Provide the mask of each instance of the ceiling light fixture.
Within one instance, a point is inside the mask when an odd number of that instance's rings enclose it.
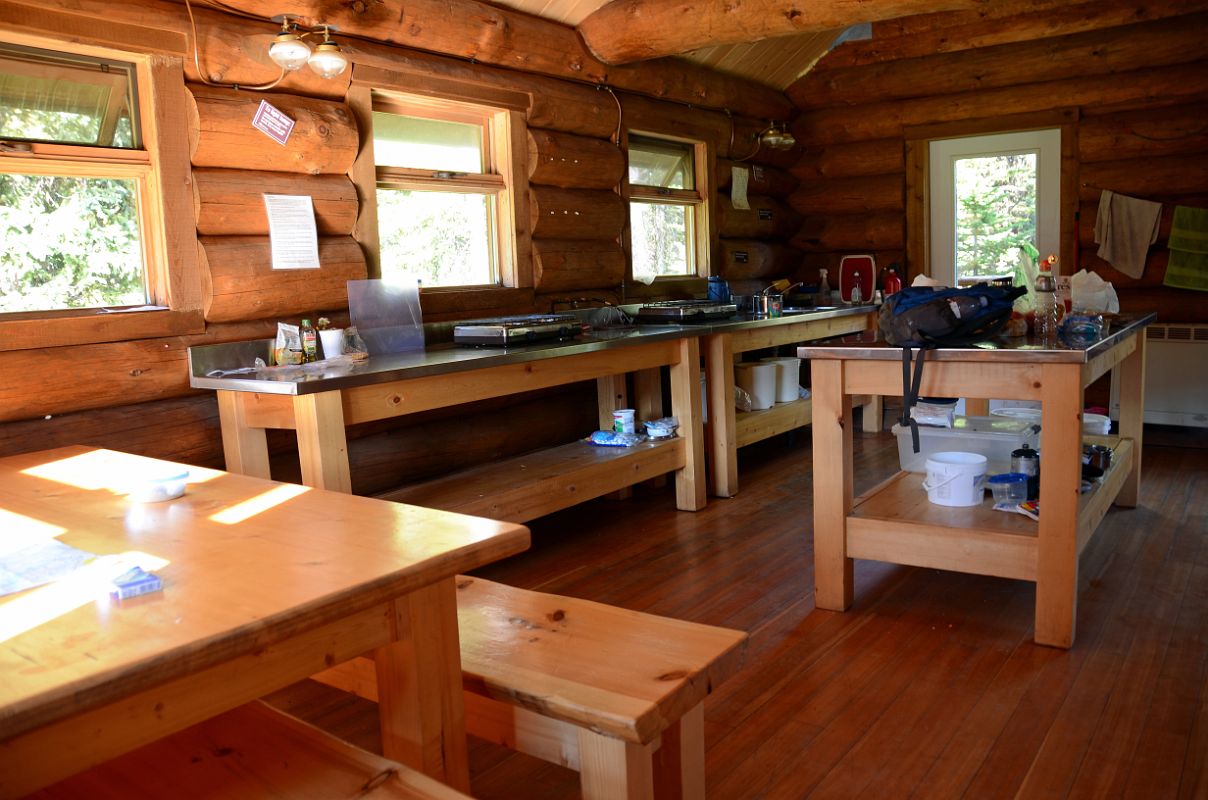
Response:
[[[295,71],[308,64],[315,73],[325,79],[335,78],[347,69],[349,61],[339,46],[331,37],[331,33],[338,30],[335,26],[323,23],[312,26],[303,26],[296,17],[286,14],[275,15],[271,19],[282,27],[268,47],[268,56],[281,70],[280,76],[270,82],[254,85],[222,82],[210,79],[200,63],[197,29],[190,1],[185,0],[192,36],[194,62],[200,79],[205,85],[259,91],[271,89],[278,85],[289,72]],[[321,36],[323,40],[313,47],[306,38]]]

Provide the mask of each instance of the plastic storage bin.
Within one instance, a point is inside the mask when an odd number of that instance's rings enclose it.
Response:
[[[1008,472],[1011,464],[1011,452],[1026,444],[1034,448],[1039,447],[1039,426],[1032,421],[998,417],[969,417],[957,415],[952,428],[919,426],[920,452],[913,452],[910,428],[895,424],[891,430],[897,438],[901,470],[922,473],[927,471],[926,460],[932,453],[954,451],[980,454],[986,457],[990,474]]]

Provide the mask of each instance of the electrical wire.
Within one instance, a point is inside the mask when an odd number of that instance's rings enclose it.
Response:
[[[204,85],[223,88],[244,89],[252,91],[264,91],[274,88],[285,78],[286,70],[282,66],[280,75],[274,80],[263,84],[247,85],[210,80],[200,63],[198,33],[190,0],[184,0],[189,19],[192,38],[194,64],[199,78]],[[230,11],[224,5],[212,3],[207,4],[225,11]],[[260,19],[249,14],[239,13],[242,17],[252,19]]]

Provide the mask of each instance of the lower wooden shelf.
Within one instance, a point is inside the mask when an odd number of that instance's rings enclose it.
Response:
[[[930,503],[922,486],[924,474],[900,472],[854,501],[851,515],[847,519],[847,553],[848,557],[1035,581],[1038,546],[1038,523],[1022,515],[995,511],[989,498],[976,507],[947,507]],[[1093,489],[1080,496],[1077,539],[1079,553],[1086,545],[1128,476],[1133,462],[1133,442],[1128,439],[1096,438],[1096,442],[1109,444],[1115,448],[1112,466]]]
[[[683,438],[659,442],[645,442],[633,447],[603,447],[577,442],[494,463],[479,466],[426,482],[379,494],[379,498],[506,521],[524,522],[685,467],[686,459]]]
[[[736,412],[735,438],[737,447],[742,447],[755,442],[810,424],[812,420],[812,401],[807,398],[785,403],[779,403],[768,409],[746,412]]]

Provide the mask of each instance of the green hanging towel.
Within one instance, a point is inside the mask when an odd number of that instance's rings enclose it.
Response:
[[[1176,206],[1168,243],[1170,253],[1164,280],[1165,286],[1203,291],[1208,291],[1208,209]]]

